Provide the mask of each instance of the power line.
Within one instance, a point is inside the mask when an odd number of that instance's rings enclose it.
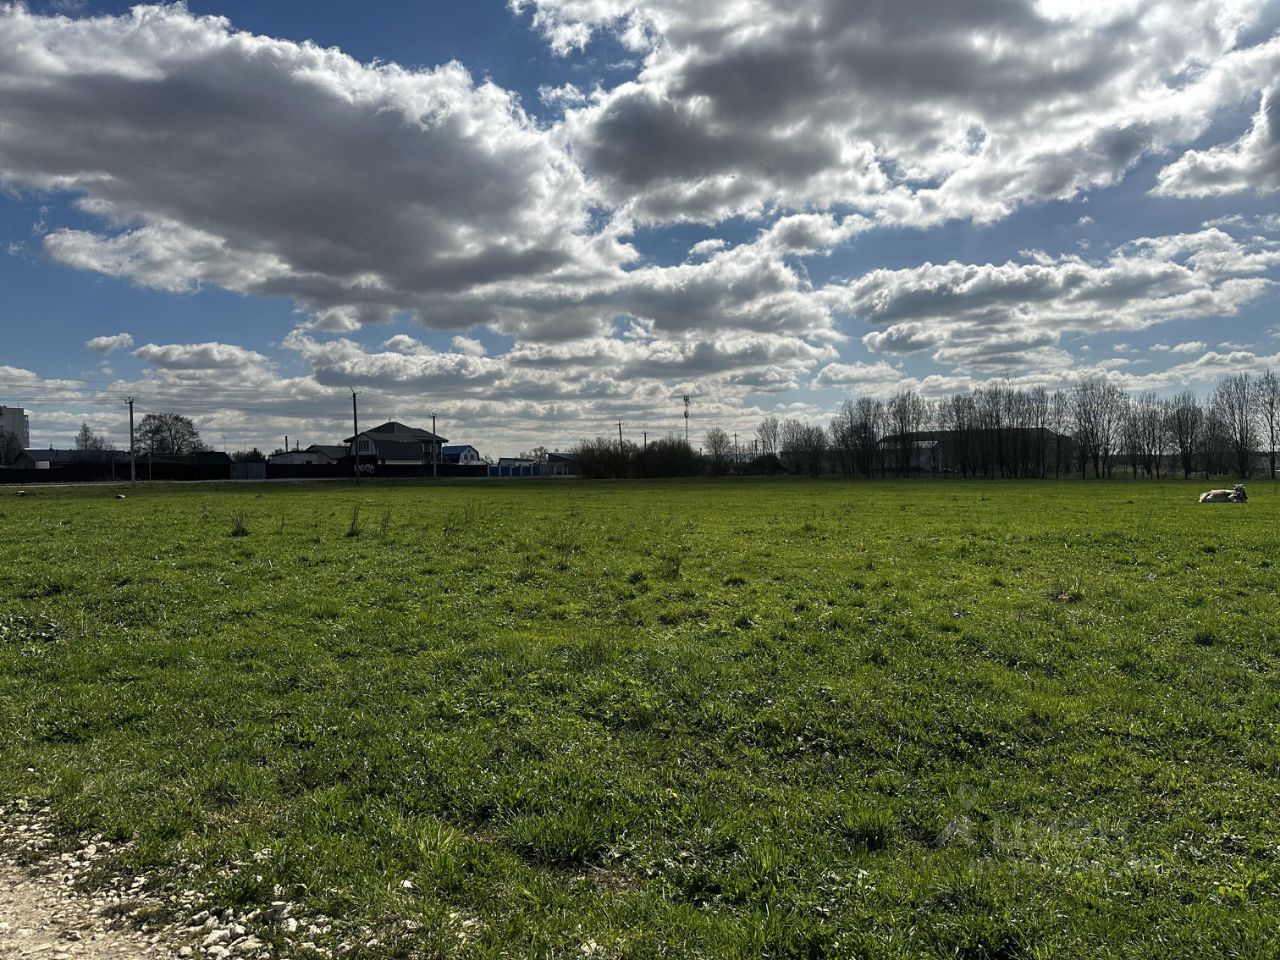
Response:
[[[8,401],[18,401],[34,403],[67,402],[100,403],[117,403],[127,398],[123,395],[115,396],[96,396],[92,397],[76,396],[42,396],[38,397],[26,396],[17,396],[1,395]]]

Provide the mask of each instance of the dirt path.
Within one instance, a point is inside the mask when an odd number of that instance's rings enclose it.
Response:
[[[7,861],[0,862],[0,959],[37,958],[44,960],[139,960],[143,958],[174,957],[175,952],[159,944],[160,934],[118,926],[111,903],[76,892],[71,885],[72,873],[38,873]]]
[[[330,944],[334,920],[322,914],[307,916],[283,899],[240,916],[231,907],[208,905],[198,890],[158,886],[154,877],[115,869],[125,848],[98,837],[80,839],[69,852],[67,837],[58,835],[40,814],[19,806],[0,808],[0,960],[256,960],[300,956],[313,960],[331,960],[335,953]],[[349,931],[367,945],[377,944],[371,929],[362,926]],[[339,954],[351,950],[352,942],[336,942]],[[176,921],[159,926],[156,916],[170,917]],[[276,940],[276,950],[266,940]]]

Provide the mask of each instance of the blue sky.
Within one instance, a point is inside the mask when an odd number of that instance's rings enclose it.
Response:
[[[362,392],[363,419],[441,417],[442,433],[496,455],[568,444],[620,420],[636,435],[677,429],[683,392],[695,395],[696,423],[746,433],[767,413],[821,421],[849,394],[915,389],[934,397],[1000,377],[1058,388],[1081,376],[1108,376],[1126,389],[1207,388],[1220,373],[1279,366],[1280,19],[1274,2],[930,4],[932,12],[884,3],[703,3],[671,0],[379,3],[236,3],[191,1],[183,8],[56,2],[0,7],[0,196],[0,402],[29,408],[35,445],[67,444],[82,421],[122,442],[121,397],[191,415],[216,445],[276,447],[285,433],[307,444],[344,435],[351,386]]]

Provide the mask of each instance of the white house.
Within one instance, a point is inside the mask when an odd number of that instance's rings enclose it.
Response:
[[[294,450],[282,453],[274,454],[269,458],[271,463],[287,465],[304,465],[327,464],[334,462],[334,458],[313,446],[305,450]],[[339,448],[345,451],[346,448]]]
[[[479,465],[485,462],[477,449],[470,445],[450,445],[442,447],[442,460],[447,463],[466,465]]]

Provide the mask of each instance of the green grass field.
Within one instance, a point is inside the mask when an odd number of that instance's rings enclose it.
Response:
[[[23,499],[0,491],[0,797],[47,801],[65,830],[135,838],[126,866],[206,883],[210,903],[269,903],[276,886],[319,911],[379,928],[383,943],[351,957],[1264,957],[1280,952],[1280,598],[1280,495],[1258,482],[1247,506],[1196,504],[1199,483],[689,483],[143,487],[122,501],[109,489],[39,489]]]

